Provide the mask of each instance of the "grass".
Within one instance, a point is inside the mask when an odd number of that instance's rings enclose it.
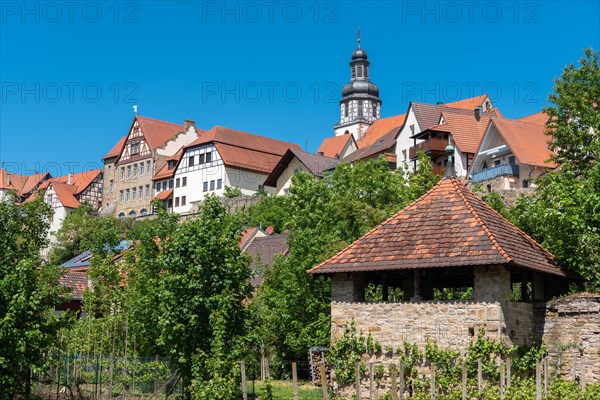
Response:
[[[289,399],[293,399],[293,382],[288,380],[283,381],[273,380],[271,381],[273,398],[277,400]],[[320,387],[313,386],[310,382],[304,381],[298,381],[298,395],[299,399],[321,399],[322,391]],[[255,393],[252,393],[252,383],[248,382],[248,398],[263,397],[264,393],[265,382],[255,381]]]

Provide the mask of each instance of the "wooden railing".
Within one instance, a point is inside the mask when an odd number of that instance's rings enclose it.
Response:
[[[446,139],[438,138],[430,138],[432,139],[427,139],[417,145],[413,146],[409,149],[409,156],[411,159],[416,158],[419,151],[429,152],[433,151],[444,152],[447,145],[448,145],[448,141]]]

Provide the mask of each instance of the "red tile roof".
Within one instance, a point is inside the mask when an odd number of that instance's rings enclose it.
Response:
[[[378,119],[373,122],[362,137],[357,141],[358,147],[363,148],[372,145],[388,133],[393,129],[400,127],[404,124],[406,118],[406,114],[399,115]]]
[[[434,126],[428,129],[435,131],[450,132],[455,145],[464,153],[476,153],[492,115],[487,113],[481,117],[479,121],[474,118],[474,113],[458,113],[447,110],[442,113],[445,123]]]
[[[138,122],[145,139],[151,149],[154,149],[163,145],[169,140],[179,133],[185,131],[185,127],[182,125],[163,121],[151,118],[140,116],[135,116]]]
[[[486,93],[482,95],[457,101],[445,104],[446,107],[456,108],[468,110],[474,110],[478,106],[482,106],[485,101],[489,97]]]
[[[82,300],[85,289],[88,287],[88,276],[86,272],[69,271],[59,277],[59,285],[66,288],[70,289],[71,293],[72,300]]]
[[[242,231],[242,235],[240,239],[239,245],[241,250],[243,251],[253,240],[258,233],[261,232],[266,236],[268,236],[268,234],[263,230],[259,227],[248,227]]]
[[[278,162],[264,182],[266,186],[277,187],[277,181],[281,175],[289,165],[294,158],[297,158],[307,170],[315,176],[320,178],[324,177],[326,171],[334,168],[341,160],[324,156],[318,154],[314,154],[290,148]]]
[[[79,207],[80,203],[74,195],[75,190],[75,186],[64,183],[56,182],[52,182],[50,185],[53,187],[56,194],[62,205],[65,207],[74,209]]]
[[[545,125],[549,118],[549,116],[545,113],[543,112],[539,112],[534,114],[520,118],[519,121],[537,124],[544,125]]]
[[[232,166],[253,171],[257,171],[263,173],[270,173],[285,153],[289,148],[300,150],[299,146],[295,144],[252,134],[227,128],[217,126],[203,134],[200,138],[185,147],[185,149],[211,143],[215,145],[225,165]]]
[[[50,174],[46,172],[44,173],[36,173],[30,176],[17,174],[8,172],[4,169],[0,169],[0,189],[11,190],[15,190],[16,194],[24,197],[30,194],[43,183],[42,182],[50,178]]]
[[[172,194],[173,193],[173,189],[169,189],[169,190],[159,192],[156,196],[157,199],[164,200],[168,199]]]
[[[361,271],[454,267],[484,265],[508,265],[559,276],[567,276],[556,264],[553,256],[532,239],[491,208],[455,178],[444,178],[427,193],[344,249],[309,271],[316,274]]]
[[[102,159],[106,159],[119,156],[126,141],[127,137],[127,135],[121,138],[114,146]]]
[[[395,128],[382,137],[377,141],[371,145],[357,149],[357,150],[340,161],[353,163],[352,162],[374,158],[376,158],[383,154],[390,153],[394,153],[393,149],[396,143],[396,137],[400,128]]]
[[[102,172],[101,168],[95,170],[91,170],[80,173],[74,174],[72,175],[72,179],[73,195],[77,195],[84,191]],[[52,183],[59,183],[68,184],[69,176],[65,175],[60,177],[50,179],[40,186],[40,189],[44,189],[48,187]]]
[[[152,179],[154,181],[175,177],[174,176],[184,151],[183,147],[177,151],[173,156],[168,158],[165,164],[155,175]],[[169,161],[174,161],[173,167],[169,170]]]
[[[545,125],[505,119],[493,118],[491,123],[495,126],[512,151],[515,155],[520,164],[527,164],[550,168],[556,167],[555,163],[549,160],[553,154],[548,145],[550,137],[545,134]]]
[[[340,157],[344,149],[345,149],[349,142],[354,140],[352,133],[337,136],[325,138],[316,153],[323,153],[324,157],[336,158]]]

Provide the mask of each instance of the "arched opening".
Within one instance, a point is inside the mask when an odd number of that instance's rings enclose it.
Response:
[[[138,215],[137,214],[135,211],[131,211],[129,214],[129,217],[134,218]]]
[[[118,217],[120,220],[124,220],[125,219],[125,215],[122,211],[121,213],[119,213]]]
[[[147,215],[147,211],[145,208],[141,210],[140,213],[141,216],[145,216]]]

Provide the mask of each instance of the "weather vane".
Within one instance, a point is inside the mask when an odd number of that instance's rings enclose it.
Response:
[[[358,47],[360,47],[361,38],[361,34],[360,27],[358,27],[357,34],[357,39]]]

